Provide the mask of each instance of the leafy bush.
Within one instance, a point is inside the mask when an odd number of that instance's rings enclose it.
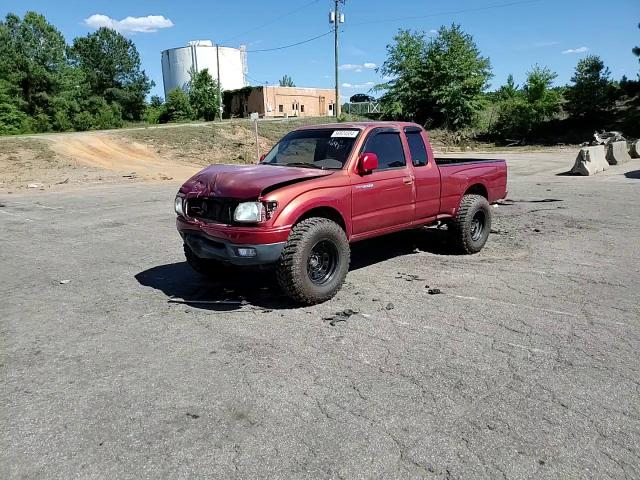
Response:
[[[161,120],[165,114],[165,109],[163,105],[157,106],[153,106],[149,105],[145,112],[144,119],[147,123],[152,124],[156,124],[161,123]]]
[[[498,105],[497,120],[493,127],[493,132],[503,139],[521,139],[527,137],[530,133],[534,125],[533,118],[533,110],[530,104],[522,97],[518,96],[502,102]]]
[[[185,91],[177,87],[168,94],[165,104],[165,115],[163,115],[163,120],[166,115],[166,121],[185,121],[193,118],[193,110],[189,101],[189,97]]]
[[[492,133],[502,139],[524,139],[536,135],[542,125],[560,111],[562,99],[561,92],[551,87],[557,74],[545,67],[536,66],[528,73],[526,82],[521,90],[511,83],[502,96],[503,100],[498,104],[497,119],[492,128]]]
[[[18,108],[15,104],[5,101],[0,97],[0,135],[8,135],[25,133],[29,131],[29,125],[28,116]]]
[[[72,121],[67,111],[60,110],[55,112],[52,123],[53,129],[61,132],[73,130],[74,126]]]
[[[45,113],[41,112],[33,116],[31,120],[31,128],[34,132],[39,133],[43,133],[51,131],[52,126],[49,117]]]
[[[83,111],[75,114],[73,118],[73,125],[75,130],[82,131],[87,131],[92,129],[94,122],[94,118],[89,112]]]
[[[94,115],[94,126],[99,129],[119,128],[123,125],[123,121],[122,117],[121,108],[116,104],[109,105],[105,103],[98,108]]]
[[[218,86],[216,81],[212,78],[207,69],[197,72],[192,71],[189,86],[188,96],[193,112],[194,119],[214,120],[216,116],[220,116],[218,112],[219,108]]]

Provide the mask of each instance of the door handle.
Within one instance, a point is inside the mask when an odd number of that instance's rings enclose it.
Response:
[[[409,185],[413,184],[414,179],[412,178],[414,177],[404,177],[403,180],[404,184]]]

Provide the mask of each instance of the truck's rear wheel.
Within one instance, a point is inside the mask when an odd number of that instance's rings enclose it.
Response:
[[[191,268],[202,275],[212,277],[210,276],[219,275],[225,267],[223,264],[215,260],[198,257],[186,243],[183,245],[185,257],[187,262]]]
[[[284,293],[297,302],[309,305],[325,301],[333,297],[342,286],[349,268],[350,258],[350,250],[348,241],[342,228],[334,222],[325,218],[309,218],[295,225],[284,248],[276,270],[278,282]]]
[[[487,241],[491,228],[491,209],[487,199],[480,195],[472,194],[463,196],[457,216],[450,222],[449,227],[452,242],[454,247],[457,252],[467,254],[473,254],[478,252],[483,248]]]

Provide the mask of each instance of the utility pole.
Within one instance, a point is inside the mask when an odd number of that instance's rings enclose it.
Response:
[[[335,95],[334,114],[337,118],[340,113],[340,101],[339,78],[339,45],[338,36],[340,23],[344,23],[344,14],[341,14],[339,10],[339,4],[344,2],[346,0],[335,0],[335,7],[333,13],[331,11],[330,20],[334,25],[334,52],[335,74]]]
[[[221,92],[220,73],[219,50],[219,46],[220,45],[216,44],[216,50],[217,72],[217,87],[218,101],[219,117],[219,121],[222,122],[223,107],[222,102]]]

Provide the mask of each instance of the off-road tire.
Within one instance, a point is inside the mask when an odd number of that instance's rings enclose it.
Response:
[[[474,254],[479,252],[485,245],[491,230],[491,208],[486,198],[480,195],[473,194],[463,195],[457,215],[449,224],[450,239],[453,249],[456,253],[467,254]],[[482,230],[478,236],[476,231],[473,226],[477,229],[477,219],[482,216]]]
[[[302,221],[294,226],[285,245],[276,269],[277,280],[284,293],[296,302],[307,305],[321,303],[333,297],[339,290],[343,284],[349,268],[350,260],[350,247],[345,233],[339,225],[326,218],[313,217]],[[330,244],[337,261],[333,274],[322,284],[314,283],[308,270],[310,259],[312,251],[323,242]]]
[[[226,266],[215,260],[198,257],[188,245],[184,242],[183,246],[185,257],[187,262],[194,271],[204,276],[210,277],[216,275],[220,275]]]

